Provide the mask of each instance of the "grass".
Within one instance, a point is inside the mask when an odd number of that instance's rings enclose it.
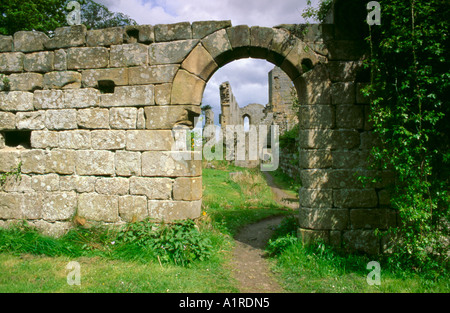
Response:
[[[448,293],[450,289],[450,278],[448,274],[434,278],[428,278],[404,269],[391,269],[381,259],[381,286],[369,286],[365,280],[369,272],[366,267],[371,258],[363,255],[342,254],[323,244],[304,246],[297,240],[296,233],[298,222],[295,212],[284,208],[274,202],[270,189],[261,173],[256,170],[238,168],[223,162],[217,162],[214,169],[203,169],[204,199],[204,214],[197,223],[199,232],[190,237],[191,227],[180,226],[181,231],[189,234],[180,238],[207,240],[208,244],[197,244],[199,249],[209,249],[208,257],[202,260],[195,258],[183,264],[146,248],[151,231],[145,228],[147,224],[132,224],[120,237],[117,230],[99,227],[73,229],[68,235],[58,239],[43,236],[37,232],[22,226],[15,229],[0,230],[0,292],[7,293],[51,292],[70,293],[172,293],[196,293],[239,292],[228,265],[234,242],[231,238],[244,226],[273,215],[282,215],[286,217],[277,229],[267,250],[270,254],[271,263],[280,283],[287,292],[301,293],[320,292],[324,293],[379,292],[397,293],[422,292],[439,292]],[[71,286],[67,284],[67,276],[70,271],[66,267],[70,261],[77,261],[81,267],[81,286]],[[242,174],[230,175],[237,172]]]
[[[279,167],[276,171],[270,172],[269,173],[273,178],[274,183],[282,190],[286,193],[290,195],[294,198],[298,198],[299,194],[299,190],[301,185],[299,181],[295,180],[283,172],[282,171]]]

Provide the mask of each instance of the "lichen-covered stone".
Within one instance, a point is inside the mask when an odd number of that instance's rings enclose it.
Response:
[[[76,152],[76,166],[77,174],[83,176],[89,176],[93,175],[100,176],[111,176],[115,174],[114,157],[114,153],[109,151],[91,150],[81,150]]]
[[[81,46],[86,43],[86,37],[87,29],[85,25],[77,25],[75,26],[63,27],[55,29],[55,36],[46,42],[44,45],[46,49],[52,49],[50,50],[56,49],[74,47]]]
[[[44,44],[50,39],[47,35],[41,32],[35,31],[19,31],[14,34],[14,47],[15,51],[30,52],[44,50]]]
[[[170,200],[172,196],[172,180],[167,178],[155,178],[135,177],[130,178],[130,194],[134,195],[138,195],[145,196],[149,199],[160,200]]]
[[[174,140],[171,131],[167,130],[131,130],[127,132],[127,142],[126,146],[127,150],[132,151],[167,151],[171,150]]]
[[[47,129],[52,130],[58,130],[77,129],[77,111],[73,109],[64,109],[62,110],[47,110],[45,113],[45,124]]]
[[[0,111],[33,111],[33,93],[29,92],[21,91],[12,91],[8,92],[0,92]]]
[[[156,84],[171,83],[180,65],[159,65],[157,66],[153,66],[137,67],[129,68],[129,85],[139,85]]]
[[[95,150],[120,150],[125,148],[127,143],[126,131],[122,130],[96,130],[91,132],[92,138],[92,148]]]
[[[123,196],[119,198],[119,214],[121,219],[126,222],[131,222],[142,221],[148,217],[147,202],[147,198],[144,196]]]
[[[59,147],[62,149],[72,149],[76,150],[89,149],[91,148],[91,132],[84,130],[76,130],[72,131],[62,131],[58,133],[59,137]]]
[[[102,222],[115,222],[119,221],[119,210],[118,212],[119,203],[118,196],[114,195],[101,195],[93,193],[87,193],[79,195],[78,200],[78,209],[77,214],[82,217],[86,218],[88,220]]]
[[[9,76],[10,84],[10,90],[15,91],[32,91],[42,89],[44,85],[43,80],[44,82],[43,75],[38,73],[24,73],[20,74],[12,74]]]
[[[89,109],[83,109],[77,111],[77,123],[80,128],[91,129],[109,129],[109,110],[100,108],[91,108]]]
[[[137,125],[137,114],[138,108],[110,108],[110,125],[112,129],[136,129]]]
[[[181,63],[189,53],[197,44],[200,40],[183,40],[179,41],[173,41],[169,42],[155,43],[149,46],[150,65],[167,64],[172,64]]]
[[[87,46],[95,47],[96,46],[105,46],[118,45],[123,43],[123,27],[114,27],[112,28],[101,29],[91,30],[87,31],[86,42]]]
[[[122,176],[127,177],[135,175],[136,176],[141,176],[141,153],[137,152],[121,151],[117,151],[115,155],[115,163],[116,173],[118,176]]]
[[[45,128],[45,126],[44,119],[45,115],[43,111],[39,111],[35,112],[18,112],[16,115],[16,123],[17,129],[34,130],[40,130]]]
[[[109,52],[107,48],[101,47],[80,47],[76,48],[69,48],[67,51],[67,69],[88,69],[103,68],[108,67],[109,61]]]
[[[47,221],[60,221],[67,220],[71,219],[74,215],[76,211],[77,205],[77,197],[75,193],[67,192],[52,192],[44,194],[43,205],[42,209],[43,219]]]
[[[43,84],[45,89],[66,89],[81,88],[81,74],[77,72],[73,71],[59,71],[57,72],[52,72],[44,74],[44,79]]]
[[[5,73],[7,73],[22,72],[24,68],[24,54],[20,52],[11,52],[7,53],[1,53],[0,56],[0,72]]]
[[[192,25],[193,38],[196,39],[200,39],[219,30],[224,28],[231,27],[232,25],[230,20],[226,20],[222,21],[205,21],[193,22]]]
[[[148,65],[148,50],[147,46],[139,43],[129,44],[117,45],[111,46],[110,67],[126,67]]]
[[[154,26],[155,40],[157,42],[161,42],[179,40],[192,39],[192,31],[191,26],[189,22],[180,22],[182,23],[170,24],[159,24]]]
[[[54,70],[54,53],[49,51],[44,51],[42,52],[37,52],[25,55],[23,62],[24,66],[24,70],[30,72],[37,72],[46,73]]]

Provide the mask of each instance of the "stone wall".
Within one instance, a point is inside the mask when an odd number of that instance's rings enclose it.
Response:
[[[21,180],[9,179],[0,192],[0,227],[24,218],[50,234],[59,235],[70,227],[74,216],[105,223],[120,223],[149,217],[161,220],[195,218],[201,216],[202,183],[201,161],[196,161],[191,153],[183,153],[183,160],[172,149],[174,138],[172,130],[175,125],[192,126],[195,117],[199,115],[205,85],[217,69],[234,60],[247,57],[264,59],[281,68],[293,82],[301,101],[299,138],[302,187],[299,206],[300,234],[305,241],[320,238],[332,243],[375,253],[382,247],[372,231],[376,228],[384,229],[396,222],[396,213],[390,210],[385,184],[362,185],[355,179],[355,173],[372,173],[367,168],[366,157],[376,140],[367,119],[368,103],[359,93],[364,81],[357,81],[363,53],[361,42],[345,36],[339,23],[320,25],[283,25],[273,28],[241,25],[233,27],[228,20],[164,25],[146,25],[88,31],[83,25],[57,29],[52,39],[39,32],[19,32],[11,36],[0,36],[0,73],[5,75],[0,93],[0,172],[7,172],[21,163]],[[392,176],[382,172],[389,182]]]

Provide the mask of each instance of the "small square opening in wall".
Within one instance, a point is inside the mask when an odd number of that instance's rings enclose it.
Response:
[[[110,80],[102,80],[98,81],[98,88],[102,94],[110,94],[114,93],[115,89],[115,85],[114,81]]]
[[[31,147],[31,131],[9,131],[3,133],[5,144],[5,146],[10,147],[17,147],[21,146],[25,148],[30,149]]]

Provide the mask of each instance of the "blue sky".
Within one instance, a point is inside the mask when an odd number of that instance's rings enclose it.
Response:
[[[211,20],[231,20],[233,25],[265,26],[270,27],[281,24],[296,23],[305,23],[300,14],[306,6],[307,0],[96,0],[106,6],[112,11],[126,14],[141,24],[165,24],[189,21],[189,22]],[[217,122],[220,111],[219,87],[222,82],[229,81],[238,103],[242,107],[250,103],[259,103],[264,105],[268,104],[268,72],[273,68],[272,64],[263,60],[247,59],[243,59],[230,63],[217,71],[207,84],[202,103],[211,105],[214,109]],[[317,0],[311,1],[316,4]]]

